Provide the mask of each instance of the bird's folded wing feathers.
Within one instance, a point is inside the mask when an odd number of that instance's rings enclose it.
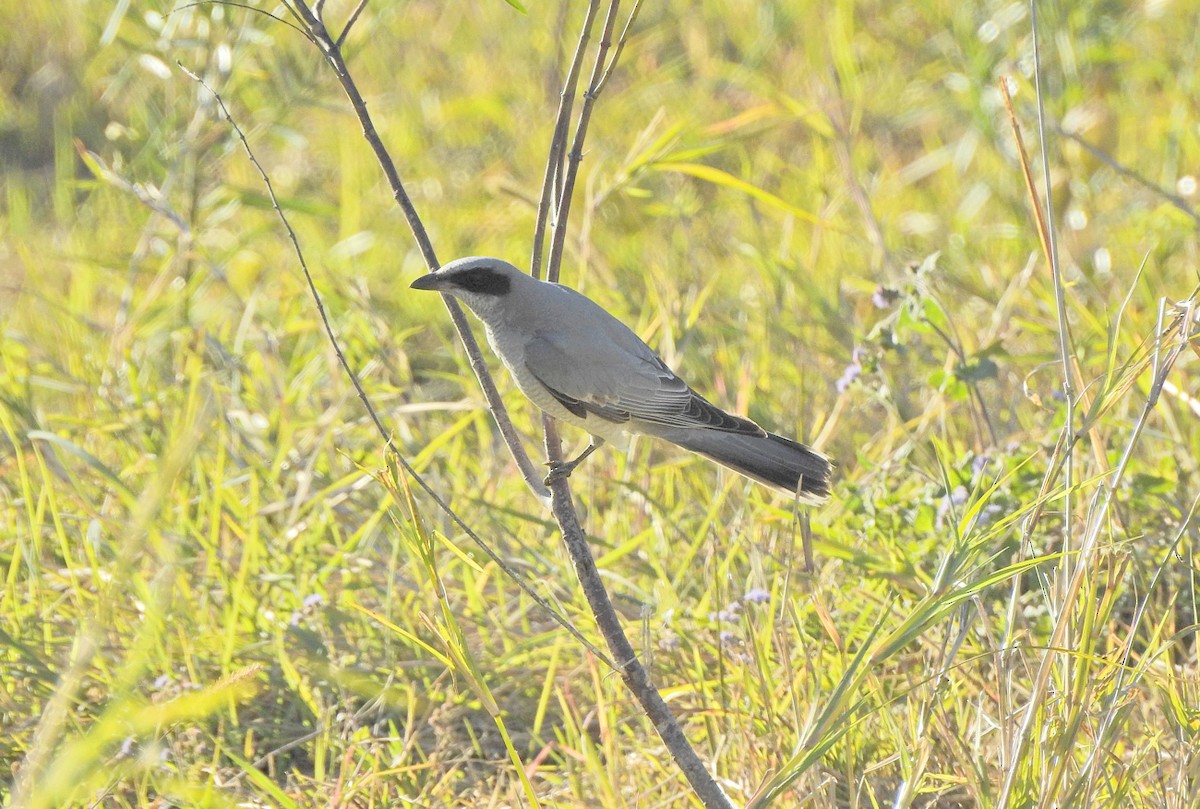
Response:
[[[706,428],[752,435],[765,435],[764,431],[753,422],[726,413],[697,394],[639,339],[632,352],[615,341],[594,341],[557,331],[538,331],[525,346],[525,363],[528,370],[566,409],[583,419],[590,413],[615,423],[636,421],[676,428]]]

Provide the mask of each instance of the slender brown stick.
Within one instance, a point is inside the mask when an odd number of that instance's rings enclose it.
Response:
[[[591,78],[581,106],[579,120],[574,134],[570,151],[567,155],[567,163],[560,196],[557,201],[552,222],[553,238],[547,266],[547,280],[556,282],[559,277],[572,198],[579,166],[583,156],[583,146],[594,105],[601,88],[601,80],[605,73],[607,53],[612,44],[612,36],[620,0],[611,0],[598,48]]]
[[[733,805],[700,759],[646,671],[624,631],[599,572],[573,504],[568,479],[559,479],[551,484],[551,507],[582,588],[599,630],[618,665],[618,670],[627,688],[633,694],[700,801],[709,809],[730,809]],[[544,220],[554,197],[554,237],[547,266],[547,280],[558,281],[570,204],[592,109],[600,92],[615,68],[641,1],[637,0],[611,60],[605,64],[620,0],[611,0],[596,58],[573,138],[567,171],[564,177],[562,163],[566,138],[566,124],[597,4],[592,0],[565,83],[547,161],[532,263],[535,276],[538,268]],[[553,460],[561,459],[561,448],[554,419],[543,416],[547,456]],[[562,182],[556,198],[556,179]]]
[[[434,272],[440,265],[426,230],[405,188],[394,163],[376,130],[365,101],[352,77],[339,49],[324,25],[303,0],[292,0],[293,11],[306,26],[308,35],[326,57],[350,101],[363,128],[363,135],[372,149],[384,173],[390,188],[408,223],[429,270]],[[543,473],[537,469],[526,451],[506,409],[461,306],[449,296],[442,295],[447,308],[501,435],[530,489],[545,502],[549,494],[542,482]]]
[[[535,227],[531,260],[531,275],[539,278],[547,223],[553,210],[553,227],[556,235],[560,227],[565,232],[566,212],[562,210],[563,170],[569,127],[569,120],[578,86],[581,68],[600,0],[590,0],[574,54],[564,82],[548,155]],[[562,460],[561,442],[554,419],[544,415],[542,421],[547,459],[552,464]],[[556,261],[553,245],[546,273],[547,281],[558,282],[561,258]],[[614,0],[609,12],[604,38],[611,34],[611,24],[618,0]],[[600,65],[605,48],[603,41],[596,65]]]
[[[295,232],[279,204],[268,175],[255,156],[242,130],[232,117],[222,98],[200,77],[179,64],[180,69],[206,89],[215,99],[226,121],[234,131],[265,186],[269,198],[287,233],[318,311],[323,327],[341,366],[349,378],[373,423],[385,441],[385,448],[449,518],[511,579],[558,623],[587,648],[612,667],[612,661],[542,597],[477,534],[457,514],[407,461],[400,452],[369,400],[356,374],[350,366],[336,337]]]
[[[567,481],[558,479],[551,487],[551,506],[601,634],[612,651],[622,678],[638,700],[703,804],[710,809],[728,809],[732,804],[706,769],[650,680],[626,636],[606,591],[576,514]],[[335,42],[331,40],[321,20],[310,11],[302,0],[292,0],[296,12],[334,69],[363,125],[364,133],[375,152],[431,270],[437,267],[437,261],[424,229],[389,157],[373,127],[364,102],[351,78]],[[601,81],[606,74],[603,70],[619,0],[612,0],[593,74],[573,142],[571,165],[563,182],[561,200],[569,200],[591,111]],[[560,204],[555,223],[565,229],[569,204]],[[551,267],[556,276],[561,259],[562,240],[557,238],[558,260],[551,254]],[[480,382],[492,381],[483,367]],[[561,149],[558,155],[551,154],[551,164],[561,159]],[[461,309],[453,306],[451,313],[461,316]],[[471,333],[464,328],[465,341]],[[555,434],[551,428],[548,439]]]
[[[566,478],[551,483],[553,513],[562,531],[563,539],[600,632],[618,664],[617,670],[625,684],[639,702],[666,747],[706,809],[732,809],[733,804],[708,771],[654,685],[623,630],[618,616],[612,605],[589,548],[586,537],[579,523]]]
[[[619,37],[611,59],[603,75],[596,86],[595,91],[598,95],[604,89],[623,52],[633,25],[636,21],[642,6],[642,0],[635,0],[633,8]]]
[[[546,165],[534,232],[530,270],[533,277],[540,277],[545,238],[545,232],[552,204],[556,198],[555,183],[562,155],[566,147],[570,115],[573,107],[584,55],[600,0],[590,0],[577,46],[560,94],[560,100]]]
[[[1102,149],[1089,142],[1080,135],[1064,128],[1060,123],[1051,123],[1050,127],[1057,134],[1072,141],[1094,157],[1107,165],[1119,174],[1168,202],[1192,220],[1198,229],[1200,227],[1200,216],[1182,196],[1169,191],[1121,163]]]
[[[367,4],[368,0],[359,0],[359,2],[349,17],[336,41],[336,46],[340,49],[344,43],[352,28]]]
[[[1027,192],[1032,202],[1031,208],[1043,253],[1049,263],[1051,255],[1048,229],[1044,213],[1039,201],[1033,176],[1020,125],[1016,116],[1008,83],[1008,78],[1002,76],[999,85],[1014,136],[1023,177]]]

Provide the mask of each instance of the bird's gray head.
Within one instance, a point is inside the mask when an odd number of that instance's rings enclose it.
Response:
[[[485,322],[489,322],[504,306],[504,299],[511,294],[515,286],[532,281],[531,277],[506,261],[491,257],[467,257],[444,264],[438,271],[421,276],[410,285],[412,289],[437,291],[457,297]]]

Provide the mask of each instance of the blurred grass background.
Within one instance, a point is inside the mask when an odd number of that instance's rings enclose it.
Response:
[[[572,480],[593,548],[657,683],[732,797],[742,803],[772,776],[787,782],[777,806],[997,806],[1005,775],[1016,772],[1012,806],[1199,806],[1194,497],[1200,440],[1194,354],[1181,354],[1123,478],[1111,475],[1148,397],[1159,301],[1188,299],[1197,281],[1200,35],[1192,2],[1058,4],[1041,7],[1052,188],[1072,334],[1091,417],[1077,450],[1069,513],[1060,476],[1042,491],[1065,419],[1054,296],[997,84],[1008,75],[1040,180],[1027,4],[647,0],[620,67],[597,104],[562,276],[626,321],[707,396],[778,431],[819,443],[840,465],[834,502],[812,513],[817,569],[806,573],[789,504],[764,489],[662,445],[598,453]],[[0,4],[0,167],[0,794],[13,806],[689,806],[687,790],[622,686],[420,497],[408,501],[322,331],[295,259],[257,176],[208,94],[175,65],[197,72],[223,94],[296,226],[342,344],[403,453],[472,526],[587,634],[592,624],[554,529],[509,462],[440,304],[406,289],[423,264],[331,72],[297,31],[245,7],[141,2]],[[561,75],[582,18],[580,3],[414,2],[370,4],[346,43],[347,57],[442,259],[481,253],[525,263]],[[1114,495],[1080,598],[1064,605],[1062,534],[1083,535],[1109,485]],[[1012,750],[1055,621],[1072,622],[1030,742]],[[519,425],[536,452],[538,415],[500,378]],[[334,29],[354,4],[329,3]]]

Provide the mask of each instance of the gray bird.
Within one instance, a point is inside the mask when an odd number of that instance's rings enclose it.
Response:
[[[722,411],[689,387],[635,333],[593,301],[569,287],[539,280],[500,259],[488,257],[469,257],[453,261],[411,283],[413,289],[432,290],[457,297],[484,323],[489,343],[510,372],[518,388],[537,406],[553,417],[586,430],[593,437],[589,445],[575,460],[555,466],[546,480],[569,475],[581,461],[606,441],[625,451],[632,434],[650,435],[673,443],[812,505],[828,499],[832,464],[824,455],[785,437],[766,432],[754,422]]]

